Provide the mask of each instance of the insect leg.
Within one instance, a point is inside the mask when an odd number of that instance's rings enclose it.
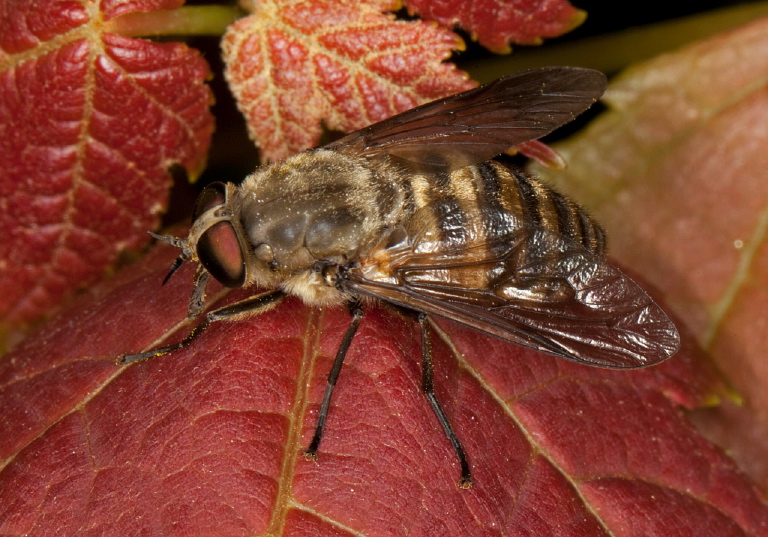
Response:
[[[304,455],[308,460],[317,460],[317,451],[322,437],[329,408],[330,401],[333,390],[338,379],[343,362],[361,321],[363,315],[363,311],[360,302],[356,300],[350,304],[350,309],[352,316],[352,320],[343,338],[335,358],[330,372],[328,376],[328,382],[319,413],[315,432],[308,448],[305,450]]]
[[[225,320],[236,320],[251,315],[262,313],[279,302],[286,294],[280,290],[275,290],[240,301],[236,303],[207,313],[203,321],[194,328],[186,337],[176,344],[171,345],[135,354],[123,355],[118,358],[117,363],[121,365],[146,360],[153,357],[160,356],[187,347],[213,322]]]
[[[209,275],[208,271],[204,269],[202,264],[199,264],[194,276],[194,286],[189,301],[187,317],[191,319],[197,318],[202,312],[204,308],[205,291],[207,283],[209,279]]]
[[[422,350],[422,390],[425,394],[436,416],[458,457],[461,469],[461,478],[458,484],[460,488],[467,489],[472,487],[471,471],[462,446],[434,392],[434,369],[429,324],[427,315],[420,312],[418,318],[421,328]]]

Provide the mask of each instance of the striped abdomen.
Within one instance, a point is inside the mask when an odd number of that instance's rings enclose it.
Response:
[[[406,191],[410,206],[408,212],[414,216],[409,226],[411,236],[417,242],[429,235],[427,242],[438,242],[457,245],[480,244],[509,235],[522,227],[542,228],[553,231],[581,245],[590,252],[602,256],[605,248],[605,236],[600,226],[578,205],[518,168],[511,168],[494,161],[490,161],[442,174],[413,175],[407,179]]]

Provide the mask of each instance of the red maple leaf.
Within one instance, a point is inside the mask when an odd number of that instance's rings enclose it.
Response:
[[[393,15],[381,13],[397,7],[397,1],[373,0],[345,3],[334,0],[263,0],[256,3],[251,16],[241,19],[231,26],[223,40],[224,57],[227,64],[226,77],[240,109],[248,121],[250,135],[261,149],[263,160],[279,160],[319,143],[322,130],[321,121],[330,129],[349,132],[426,102],[470,88],[475,84],[452,64],[442,63],[453,50],[463,48],[463,42],[456,34],[421,21],[396,21]]]
[[[158,43],[122,37],[111,32],[114,18],[131,11],[176,8],[183,0],[129,1],[109,0],[89,5],[68,1],[52,2],[47,0],[16,2],[0,2],[0,153],[4,158],[0,173],[0,227],[4,232],[0,247],[0,317],[11,323],[34,320],[74,289],[99,279],[122,250],[135,249],[146,242],[146,230],[156,227],[165,208],[169,183],[168,167],[178,162],[195,175],[204,165],[213,123],[208,107],[212,96],[203,82],[210,74],[207,66],[198,53],[178,43]]]
[[[437,392],[468,453],[476,486],[470,490],[459,490],[457,459],[420,389],[420,344],[418,324],[382,307],[368,306],[337,385],[317,463],[302,457],[313,430],[330,365],[350,318],[345,308],[313,309],[292,299],[253,319],[214,325],[187,350],[124,367],[115,366],[116,356],[178,338],[190,328],[184,321],[192,267],[186,267],[163,288],[159,284],[175,252],[165,246],[104,285],[95,288],[0,363],[0,399],[3,409],[0,448],[0,533],[37,535],[54,528],[63,536],[92,533],[185,535],[299,534],[428,535],[664,535],[675,532],[705,535],[760,535],[768,523],[768,507],[734,464],[693,429],[677,405],[698,406],[720,390],[711,370],[698,364],[690,347],[660,367],[634,372],[601,370],[538,354],[445,321],[438,321],[433,337]],[[225,301],[241,298],[248,290],[232,293]]]
[[[579,26],[586,18],[586,13],[575,8],[565,0],[477,0],[469,2],[458,0],[405,0],[405,4],[412,13],[416,13],[425,19],[434,20],[449,28],[457,24],[466,30],[483,46],[497,53],[510,53],[509,42],[527,45],[541,44],[542,38],[559,36]]]

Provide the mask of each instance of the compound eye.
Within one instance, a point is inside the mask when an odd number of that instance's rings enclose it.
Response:
[[[215,182],[205,187],[197,199],[193,213],[193,222],[199,216],[210,209],[224,204],[226,200],[226,185],[221,182]]]
[[[208,272],[222,284],[228,287],[240,287],[245,283],[246,271],[244,256],[235,229],[229,221],[220,221],[206,230],[198,240],[196,250],[198,258]]]

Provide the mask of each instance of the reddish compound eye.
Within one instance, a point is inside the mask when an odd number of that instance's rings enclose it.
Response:
[[[240,287],[245,283],[246,273],[244,256],[235,229],[229,221],[220,221],[206,230],[198,240],[196,249],[198,258],[208,272],[222,284],[228,287]]]

